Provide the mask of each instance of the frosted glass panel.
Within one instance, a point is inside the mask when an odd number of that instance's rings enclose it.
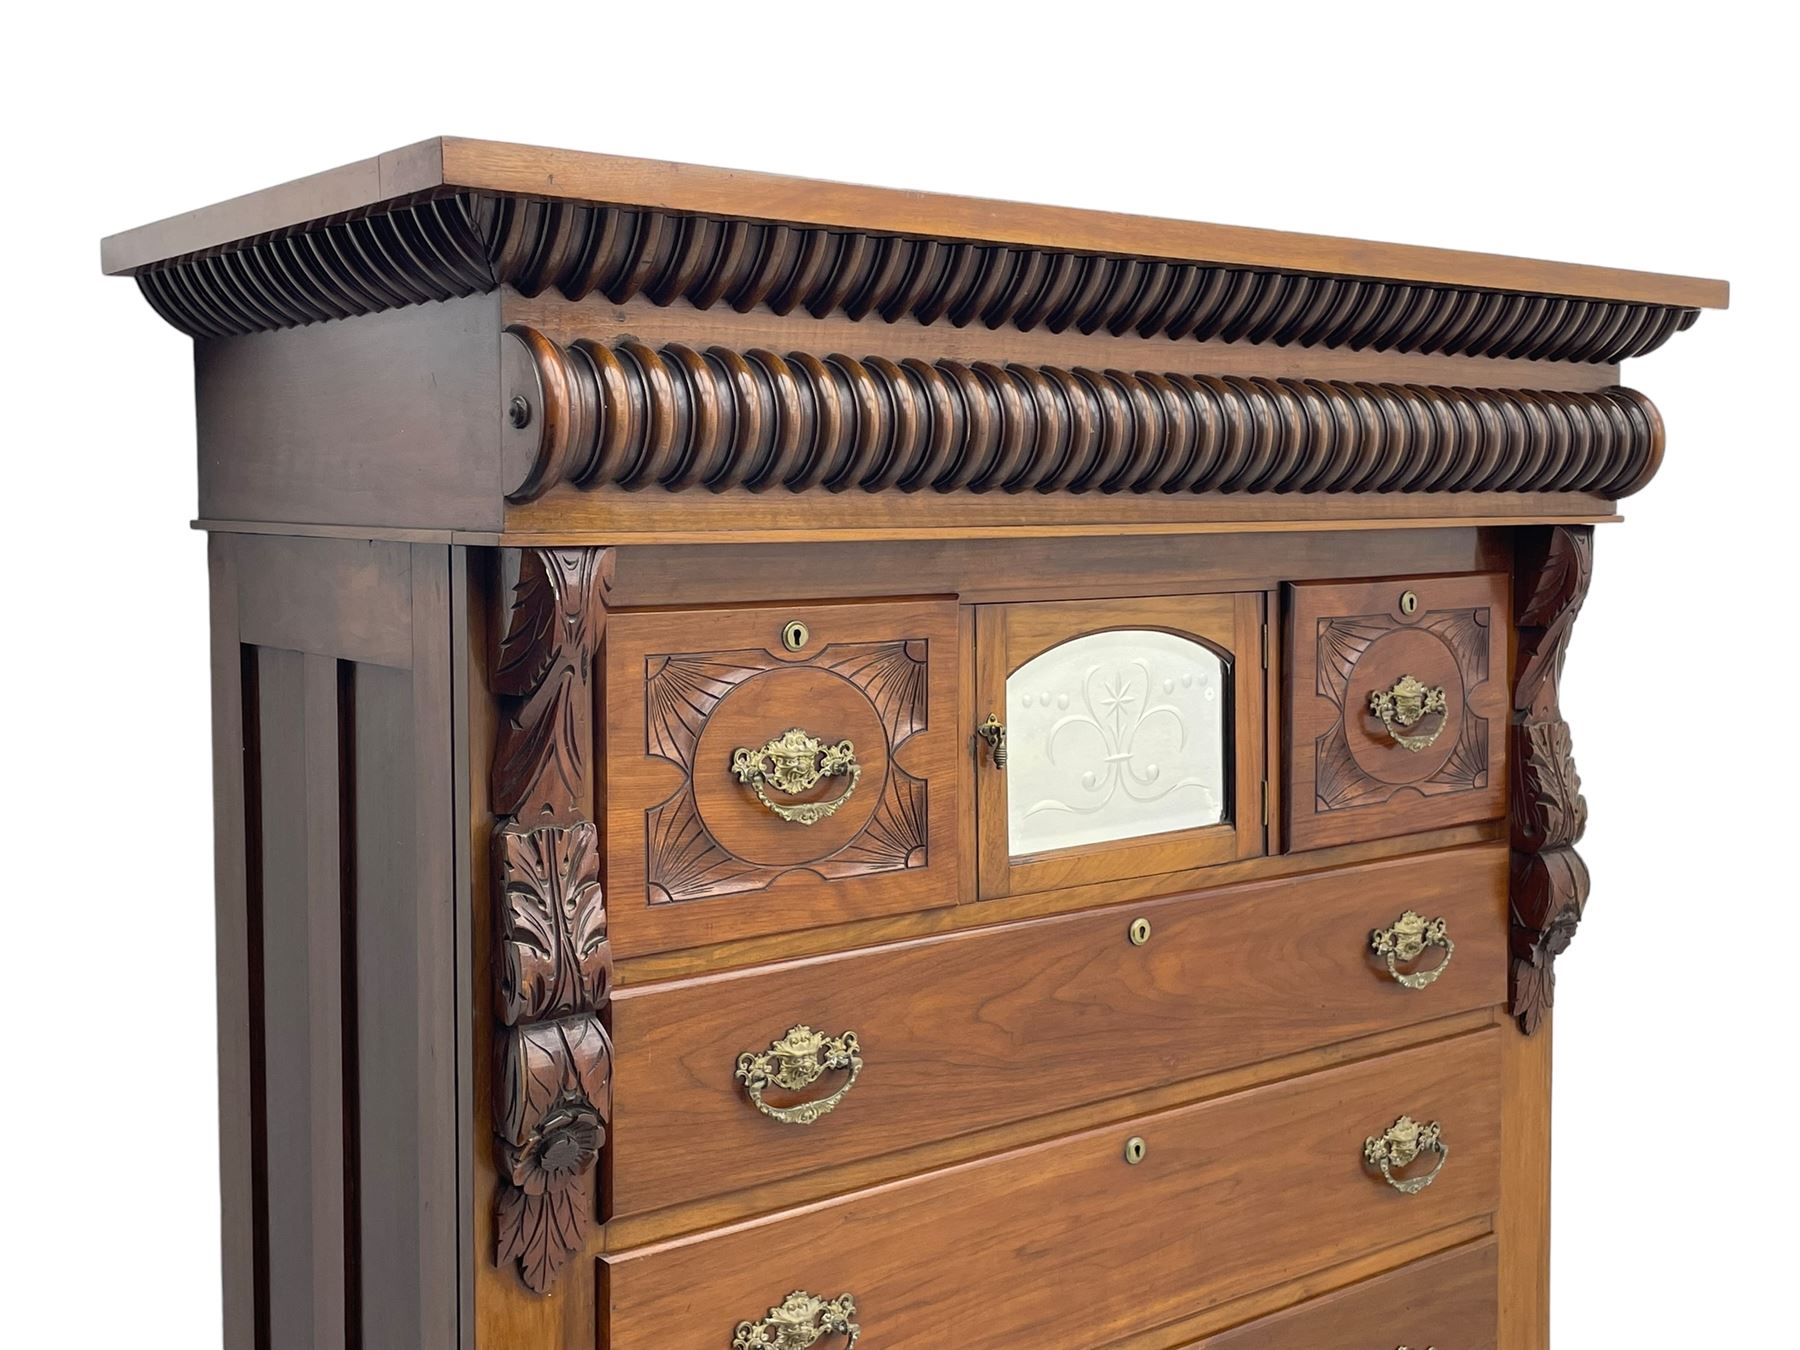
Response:
[[[1009,852],[1015,856],[1214,824],[1222,820],[1225,800],[1224,727],[1225,705],[1224,667],[1220,657],[1201,643],[1156,630],[1114,630],[1083,636],[1053,648],[1023,665],[1007,681]]]

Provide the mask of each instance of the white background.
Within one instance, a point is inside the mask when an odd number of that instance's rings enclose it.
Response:
[[[1573,645],[1564,701],[1591,806],[1592,902],[1558,987],[1554,1339],[1560,1348],[1790,1345],[1795,1251],[1794,991],[1800,972],[1796,877],[1795,466],[1799,410],[1787,352],[1796,330],[1794,37],[1777,5],[1086,5],[558,5],[34,6],[4,24],[6,455],[6,814],[12,848],[6,897],[0,1336],[8,1345],[202,1347],[217,1345],[215,1121],[204,560],[196,533],[190,345],[97,264],[100,235],[435,134],[463,134],[878,183],[1729,277],[1735,302],[1625,373],[1660,405],[1671,432],[1666,468],[1597,543],[1597,578]]]

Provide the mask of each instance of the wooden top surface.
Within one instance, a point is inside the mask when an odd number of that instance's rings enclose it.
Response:
[[[760,173],[443,136],[111,236],[102,243],[103,271],[116,274],[392,201],[447,190],[557,199],[867,231],[1321,274],[1703,308],[1725,308],[1730,290],[1724,281],[1388,243],[844,184]]]

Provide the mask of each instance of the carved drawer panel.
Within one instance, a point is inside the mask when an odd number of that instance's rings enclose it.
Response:
[[[766,1221],[600,1257],[609,1350],[708,1350],[774,1344],[773,1327],[833,1325],[844,1339],[822,1338],[834,1350],[856,1329],[864,1344],[888,1350],[1086,1350],[1346,1259],[1493,1212],[1499,1196],[1500,1028],[988,1157],[776,1216]]]
[[[963,933],[662,986],[624,987],[613,997],[612,1213],[621,1216],[810,1172],[827,1191],[835,1167],[1000,1124],[1500,1002],[1506,991],[1505,848],[1493,846]],[[745,1055],[762,1071],[797,1066],[791,1090],[746,1082]],[[772,1049],[799,1026],[826,1038],[854,1037],[854,1049],[805,1040]]]
[[[1498,1245],[1492,1238],[1407,1265],[1397,1270],[1193,1344],[1189,1350],[1394,1350],[1397,1344],[1404,1350],[1494,1350],[1498,1342]]]
[[[1504,810],[1509,613],[1504,575],[1406,578],[1367,583],[1293,585],[1288,588],[1287,703],[1287,847],[1304,849],[1390,836],[1499,817]]]
[[[955,854],[957,621],[953,602],[910,602],[709,611],[624,612],[611,616],[606,637],[605,810],[610,938],[618,955],[695,945],[955,903],[958,883]]]

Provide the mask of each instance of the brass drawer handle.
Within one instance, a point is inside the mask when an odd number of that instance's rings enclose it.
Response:
[[[1365,1142],[1364,1156],[1368,1164],[1378,1168],[1389,1185],[1404,1195],[1416,1195],[1431,1185],[1447,1161],[1449,1150],[1441,1137],[1441,1125],[1435,1121],[1423,1126],[1408,1116],[1403,1115],[1381,1135],[1368,1137]],[[1413,1178],[1399,1178],[1393,1172],[1405,1168],[1426,1152],[1437,1155],[1437,1161],[1430,1172]]]
[[[734,750],[730,767],[741,783],[753,787],[759,801],[780,819],[808,826],[834,814],[852,795],[860,781],[862,767],[856,762],[853,743],[847,739],[832,745],[815,738],[800,728],[793,728],[757,749],[740,747]],[[847,776],[850,782],[836,799],[816,803],[780,804],[768,797],[764,784],[772,783],[777,791],[793,796],[809,790],[825,778]]]
[[[1371,936],[1371,947],[1377,955],[1385,956],[1388,971],[1396,982],[1409,989],[1418,990],[1426,988],[1441,976],[1452,960],[1456,944],[1448,937],[1446,920],[1441,917],[1427,920],[1416,911],[1408,910],[1391,927],[1374,931]],[[1416,961],[1429,947],[1442,947],[1444,955],[1436,967],[1408,973],[1401,973],[1398,963]]]
[[[833,1110],[852,1090],[864,1065],[857,1036],[852,1030],[832,1038],[803,1024],[792,1028],[765,1052],[746,1052],[737,1057],[736,1076],[744,1085],[753,1104],[762,1113],[784,1124],[810,1125]],[[789,1107],[778,1107],[765,1102],[763,1094],[771,1085],[790,1091],[803,1091],[831,1071],[848,1071],[846,1080],[831,1096]]]
[[[1446,690],[1442,687],[1428,687],[1410,674],[1405,674],[1388,690],[1370,693],[1370,711],[1381,719],[1391,738],[1408,751],[1418,753],[1430,747],[1439,738],[1448,722]],[[1430,713],[1439,715],[1436,727],[1428,734],[1405,734]]]
[[[861,1327],[853,1320],[857,1312],[854,1296],[846,1292],[831,1300],[825,1300],[804,1291],[795,1291],[760,1320],[739,1322],[734,1337],[731,1350],[807,1350],[828,1335],[839,1334],[847,1337],[844,1350],[856,1346]]]

